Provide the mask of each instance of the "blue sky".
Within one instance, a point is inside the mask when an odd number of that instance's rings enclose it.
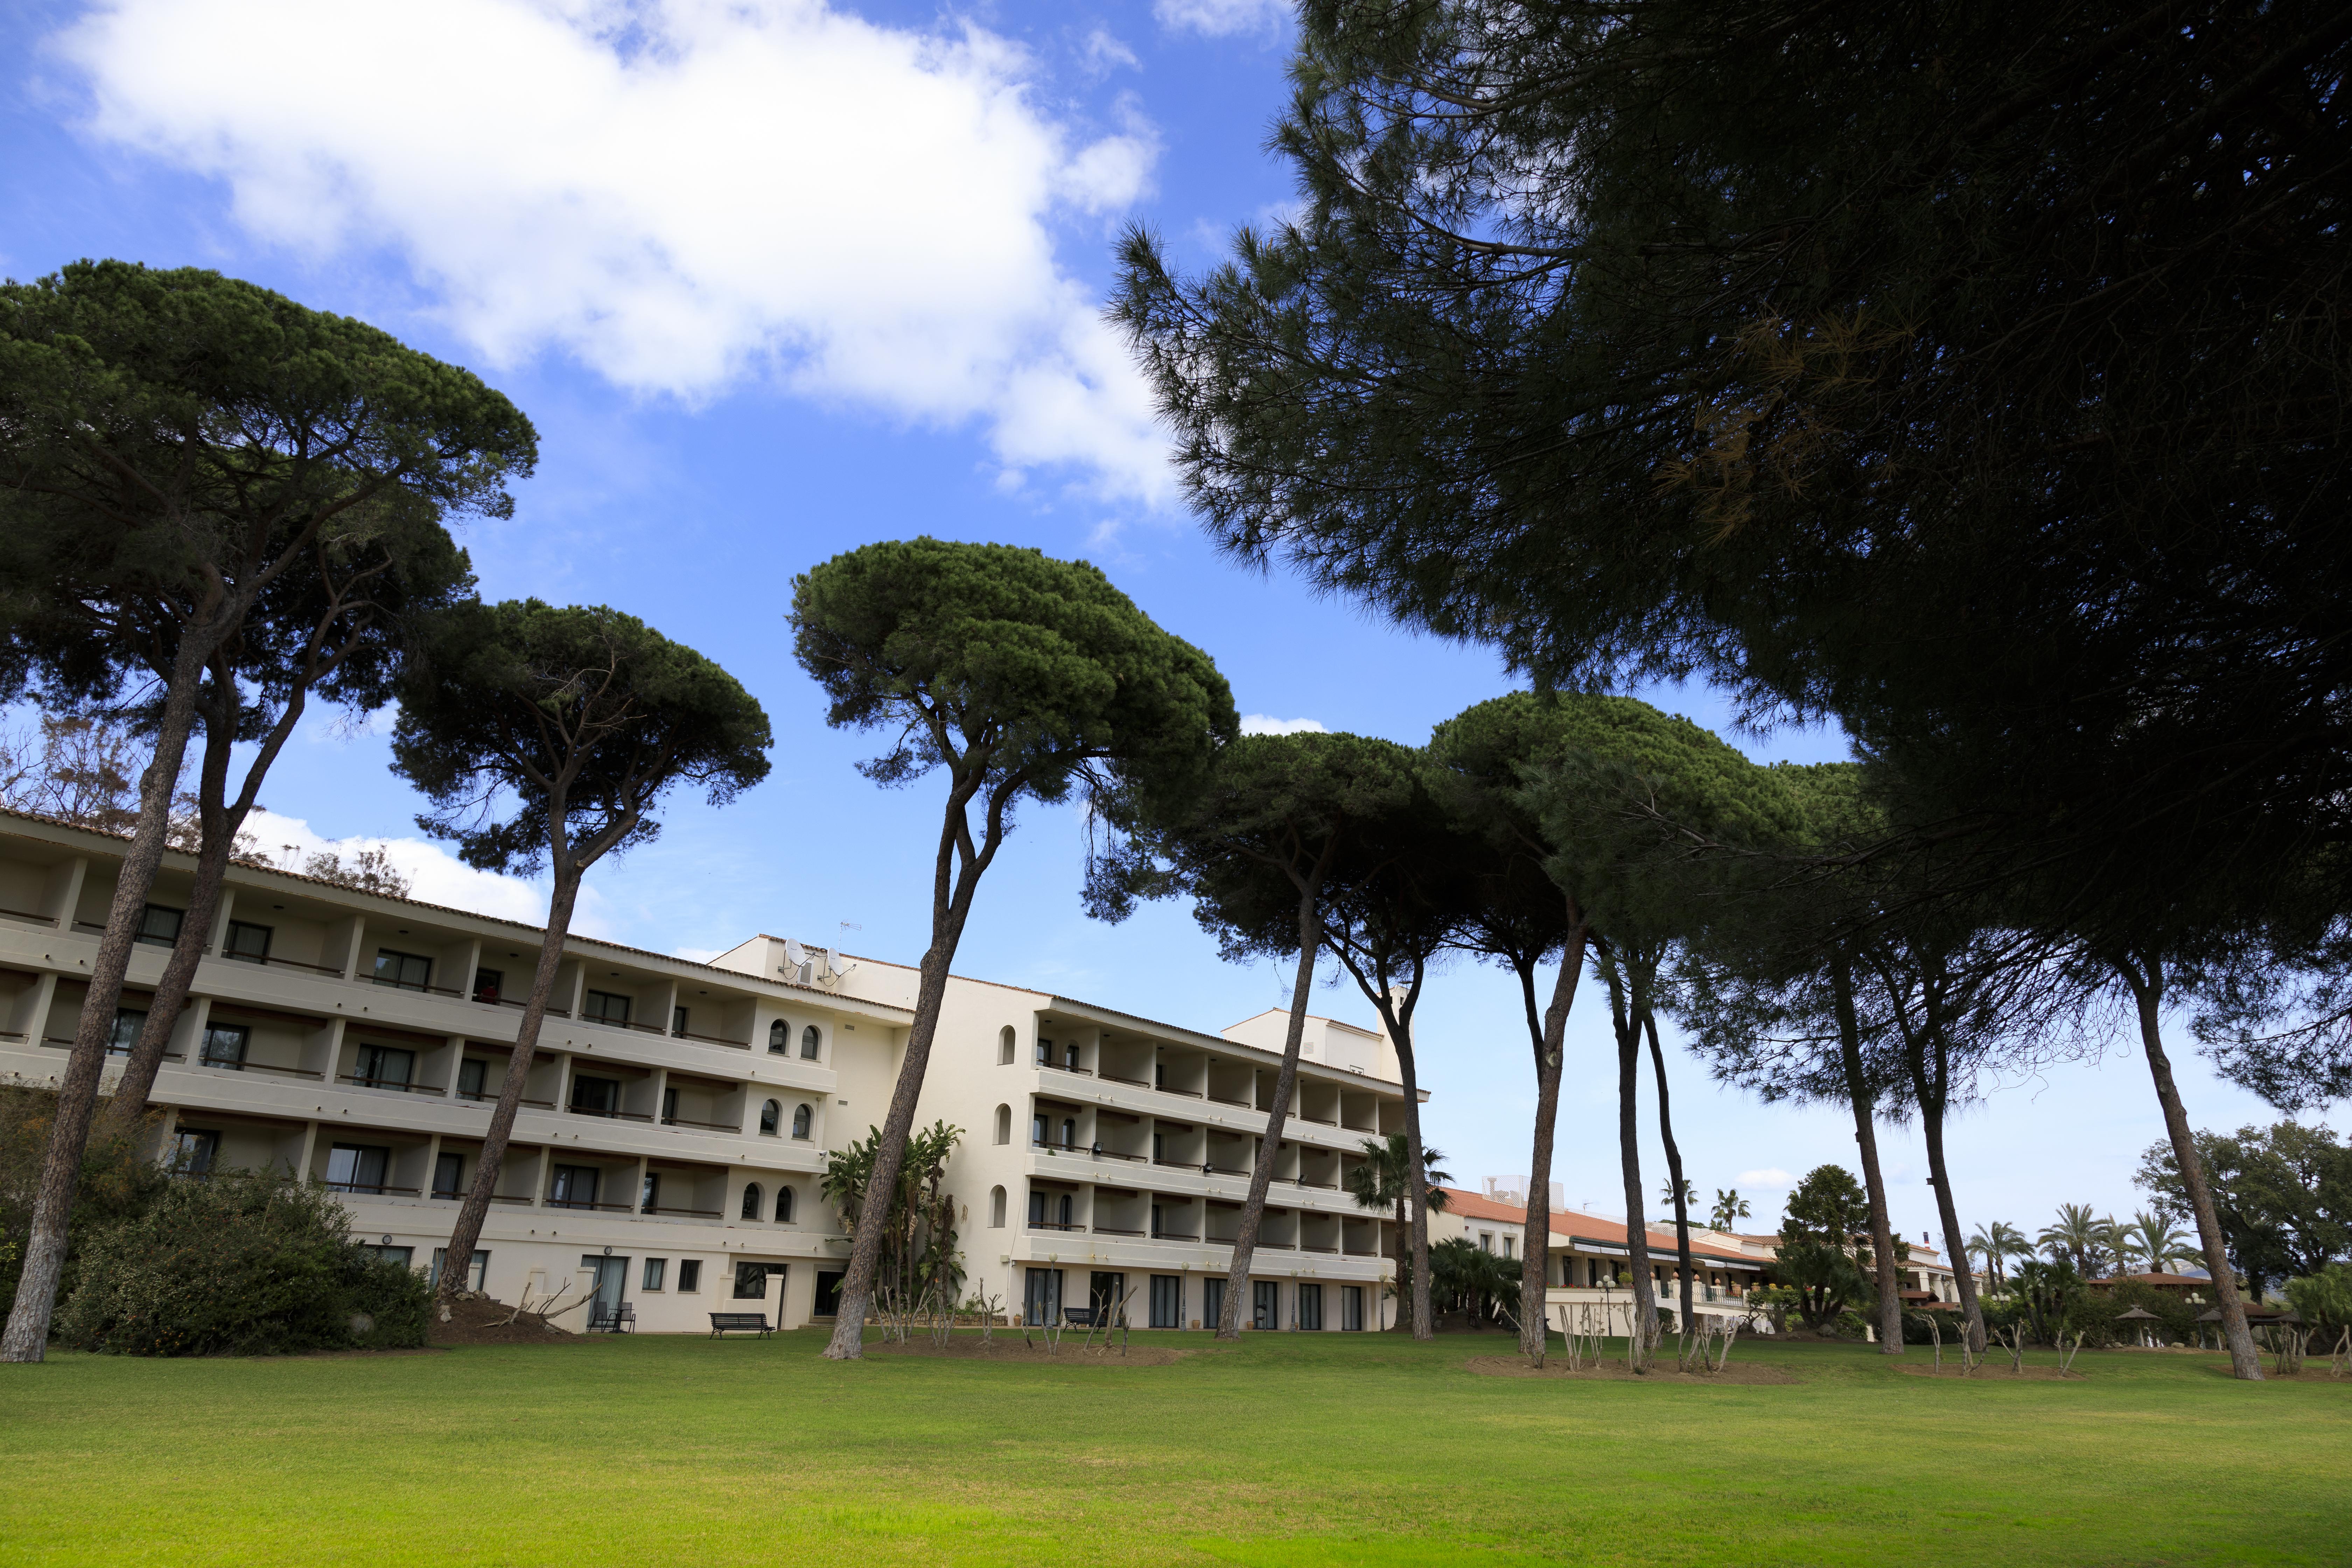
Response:
[[[583,928],[645,946],[701,955],[761,930],[911,963],[925,945],[937,790],[876,791],[851,770],[871,742],[825,729],[816,689],[792,665],[782,615],[796,572],[862,542],[921,533],[1017,542],[1097,562],[1154,617],[1216,658],[1244,713],[1421,742],[1435,721],[1511,684],[1490,654],[1403,634],[1359,610],[1220,560],[1180,507],[1143,390],[1099,315],[1120,227],[1149,223],[1192,266],[1213,260],[1234,226],[1278,213],[1291,188],[1262,144],[1285,92],[1286,14],[1257,0],[971,6],[436,0],[354,8],[292,0],[33,0],[0,20],[0,271],[25,279],[83,255],[216,268],[375,324],[490,379],[533,416],[543,457],[511,520],[464,530],[486,595],[614,604],[722,661],[765,703],[779,735],[771,781],[722,814],[676,802],[660,842],[594,872]],[[1032,813],[992,875],[957,967],[1211,1030],[1282,999],[1281,975],[1223,965],[1181,910],[1159,907],[1110,929],[1079,913],[1077,831],[1068,813]],[[2002,1087],[1953,1130],[1963,1223],[2042,1224],[2060,1200],[2129,1211],[2138,1153],[2162,1129],[2137,1052]],[[1506,974],[1462,968],[1436,983],[1423,1021],[1430,1134],[1465,1180],[1525,1170],[1531,1098],[1525,1038]],[[317,722],[264,791],[266,844],[391,839],[425,896],[528,917],[535,892],[462,872],[412,838],[415,800],[387,771],[381,724]],[[1853,1151],[1840,1114],[1769,1109],[1713,1089],[1685,1058],[1675,1105],[1690,1178],[1703,1191],[1739,1184],[1769,1221],[1790,1177]],[[1590,992],[1575,1020],[1557,1168],[1570,1201],[1620,1209],[1606,1027]],[[1914,1136],[1886,1133],[1900,1229],[1937,1229]],[[2270,1119],[2259,1103],[2183,1061],[2184,1090],[2201,1126]],[[1759,759],[1843,756],[1840,736],[1817,731],[1734,737]],[[1716,727],[1723,707],[1698,689],[1643,694]],[[1318,1010],[1369,1023],[1353,992],[1327,991]]]

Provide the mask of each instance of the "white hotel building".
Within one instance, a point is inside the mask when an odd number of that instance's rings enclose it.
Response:
[[[506,1301],[570,1287],[569,1300],[629,1304],[645,1331],[708,1331],[709,1312],[759,1310],[782,1328],[828,1316],[849,1248],[819,1186],[826,1158],[882,1120],[904,1051],[918,973],[872,958],[793,968],[782,940],[761,935],[706,964],[571,937],[476,1264],[478,1284]],[[285,871],[236,866],[155,1088],[163,1152],[193,1169],[285,1167],[337,1192],[361,1241],[436,1268],[508,1065],[541,932],[510,921],[352,890]],[[970,1292],[1037,1313],[1124,1299],[1134,1325],[1192,1329],[1213,1321],[1280,1054],[1280,1012],[1206,1035],[1034,990],[959,978],[950,982],[918,1115],[964,1130],[949,1168]],[[1383,1325],[1394,1226],[1350,1200],[1342,1180],[1368,1139],[1401,1129],[1404,1109],[1396,1060],[1383,1037],[1318,1019],[1311,1025],[1242,1319],[1259,1327],[1336,1331]],[[0,812],[0,1072],[38,1085],[63,1076],[124,842],[121,838]],[[126,1050],[180,925],[193,862],[167,853],[130,967],[115,1037]]]

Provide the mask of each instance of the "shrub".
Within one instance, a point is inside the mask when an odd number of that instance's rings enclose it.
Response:
[[[2308,1331],[2333,1336],[2352,1324],[2352,1263],[2336,1263],[2310,1276],[2289,1280],[2284,1287],[2285,1297]]]
[[[17,1081],[0,1081],[0,1316],[13,1308],[38,1180],[48,1145],[57,1097],[52,1089]],[[93,1139],[84,1156],[76,1202],[69,1218],[68,1248],[60,1286],[60,1300],[70,1294],[79,1278],[84,1237],[98,1227],[142,1213],[166,1184],[166,1175],[140,1149],[152,1124],[152,1117],[130,1138],[105,1142]],[[101,1097],[95,1113],[102,1121],[107,1101]]]
[[[421,1276],[383,1261],[346,1239],[350,1215],[329,1194],[281,1174],[224,1172],[205,1180],[171,1181],[147,1210],[96,1230],[84,1246],[81,1279],[58,1319],[57,1335],[68,1346],[111,1353],[163,1355],[284,1353],[314,1350],[411,1347],[424,1343],[429,1295]]]

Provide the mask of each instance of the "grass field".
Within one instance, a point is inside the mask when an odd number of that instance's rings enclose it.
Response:
[[[0,1367],[0,1554],[5,1563],[1124,1564],[1524,1568],[1536,1563],[2133,1564],[2352,1563],[2352,1382],[2236,1384],[2213,1369],[2219,1357],[2084,1353],[2079,1382],[1966,1383],[1910,1377],[1860,1346],[1740,1343],[1734,1359],[1785,1368],[1797,1381],[1778,1386],[1544,1382],[1469,1374],[1465,1358],[1508,1349],[1499,1335],[1415,1345],[1396,1336],[1266,1335],[1160,1367],[1034,1366],[911,1359],[823,1363],[815,1334],[761,1341],[656,1338],[373,1357],[158,1362],[61,1354],[41,1367]]]

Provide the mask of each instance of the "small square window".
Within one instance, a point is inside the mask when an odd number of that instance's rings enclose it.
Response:
[[[149,903],[143,908],[135,942],[169,946],[175,944],[182,928],[184,911]]]
[[[249,1027],[235,1025],[209,1025],[205,1031],[203,1042],[201,1059],[203,1065],[227,1070],[243,1070],[250,1037]]]
[[[644,1262],[641,1289],[647,1292],[658,1292],[664,1290],[667,1269],[667,1259],[648,1257]]]
[[[128,1054],[133,1047],[148,1016],[147,1012],[140,1009],[118,1008],[110,1033],[108,1049],[110,1054]]]
[[[375,955],[373,981],[377,985],[421,992],[426,989],[431,963],[426,957],[383,949]]]
[[[501,999],[503,974],[502,971],[488,968],[478,968],[474,982],[473,999],[478,1002],[495,1004]]]
[[[701,1264],[698,1259],[680,1260],[677,1288],[679,1293],[696,1293],[698,1289],[699,1275]]]
[[[228,923],[222,956],[233,960],[258,963],[267,963],[275,928],[246,921],[233,921]]]
[[[630,1019],[631,998],[623,994],[590,990],[585,993],[582,1013],[583,1018],[619,1026],[625,1026]]]

